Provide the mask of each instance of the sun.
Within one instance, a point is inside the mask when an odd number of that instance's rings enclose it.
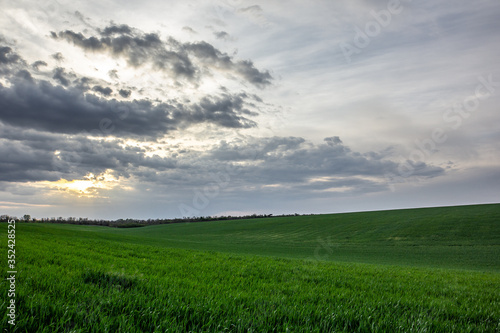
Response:
[[[65,192],[73,196],[91,198],[95,198],[102,197],[102,191],[111,189],[118,185],[118,180],[111,174],[111,170],[107,170],[99,175],[94,175],[93,173],[89,173],[81,179],[68,180],[66,179],[61,179],[57,181],[49,182],[42,182],[45,186]]]
[[[96,187],[100,184],[95,184],[95,182],[90,180],[72,180],[70,181],[63,179],[53,183],[58,187],[58,188],[68,190],[66,191],[84,194],[90,194],[91,190]]]

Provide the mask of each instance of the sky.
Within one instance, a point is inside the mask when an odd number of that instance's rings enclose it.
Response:
[[[312,213],[327,213],[500,202],[500,3],[495,0],[463,1],[359,0],[341,1],[319,0],[264,1],[228,0],[115,1],[23,0],[3,2],[0,14],[0,214],[40,217],[137,218],[141,219],[225,215]]]

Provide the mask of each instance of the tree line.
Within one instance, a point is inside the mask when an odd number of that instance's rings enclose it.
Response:
[[[140,227],[152,225],[197,222],[203,222],[227,220],[253,219],[277,217],[297,216],[301,215],[296,213],[294,214],[284,214],[280,215],[266,214],[256,214],[241,216],[211,216],[189,217],[166,219],[159,218],[155,219],[133,219],[129,218],[125,219],[108,220],[102,219],[94,219],[79,217],[56,217],[32,218],[29,214],[25,214],[23,217],[19,218],[15,216],[4,215],[0,215],[0,222],[6,222],[10,220],[15,220],[16,222],[37,223],[71,224],[80,225],[89,225],[115,227],[121,228]]]

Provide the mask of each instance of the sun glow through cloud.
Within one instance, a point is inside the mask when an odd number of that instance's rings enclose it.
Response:
[[[62,179],[52,182],[39,182],[39,184],[44,186],[64,192],[72,196],[83,198],[94,198],[103,197],[102,191],[110,190],[119,185],[118,181],[114,176],[110,174],[110,170],[105,171],[107,172],[97,175],[97,176],[91,173],[87,174],[83,179],[78,179],[70,180]]]

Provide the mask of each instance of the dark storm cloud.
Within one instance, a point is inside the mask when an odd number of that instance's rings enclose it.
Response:
[[[189,43],[182,43],[171,37],[166,41],[162,41],[156,33],[145,33],[125,25],[111,25],[99,31],[99,36],[86,37],[82,34],[68,30],[57,33],[51,32],[53,38],[66,40],[86,50],[96,52],[96,51],[107,52],[116,57],[124,57],[132,67],[140,67],[147,63],[170,74],[175,78],[186,78],[190,80],[198,80],[201,71],[193,61],[195,60],[206,66],[236,74],[258,87],[262,88],[270,84],[273,78],[269,72],[258,70],[250,60],[234,61],[231,57],[205,42]]]
[[[193,124],[210,123],[229,128],[244,128],[253,127],[257,124],[244,116],[250,113],[244,106],[244,99],[248,97],[244,94],[236,95],[225,94],[220,96],[204,97],[198,103],[184,104],[173,101],[169,103],[154,103],[149,100],[136,100],[128,102],[102,98],[90,93],[84,93],[81,89],[69,86],[69,81],[64,75],[64,69],[57,68],[54,73],[54,78],[67,88],[53,85],[48,81],[30,82],[20,79],[13,80],[10,87],[0,87],[0,120],[5,123],[24,128],[30,128],[58,133],[74,134],[83,131],[99,130],[105,134],[112,134],[116,136],[137,136],[158,137],[170,132]],[[105,95],[110,92],[106,89],[96,85],[93,89]]]
[[[97,85],[93,87],[92,90],[101,94],[104,96],[110,96],[112,94],[113,90],[111,88],[107,87],[103,87],[99,85]]]

